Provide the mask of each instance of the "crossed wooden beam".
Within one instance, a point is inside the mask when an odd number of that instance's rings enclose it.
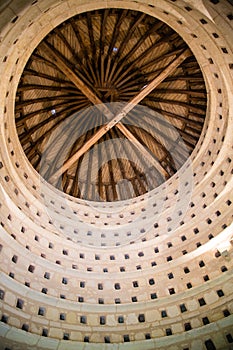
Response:
[[[53,62],[73,83],[97,108],[103,112],[108,121],[106,124],[101,127],[98,131],[57,170],[55,172],[50,178],[51,182],[55,181],[66,171],[107,132],[114,126],[115,126],[125,135],[127,139],[131,141],[151,164],[157,168],[166,178],[168,175],[167,171],[163,168],[159,162],[136,138],[121,121],[126,115],[128,113],[173,72],[186,58],[192,55],[191,50],[186,49],[168,65],[165,69],[137,94],[115,115],[112,112],[101,100],[77,75],[65,62],[63,58],[60,55],[49,43],[43,42],[42,44],[47,55]]]

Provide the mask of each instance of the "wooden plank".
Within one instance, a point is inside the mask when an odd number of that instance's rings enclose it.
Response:
[[[108,81],[108,76],[109,74],[112,61],[113,54],[115,54],[114,52],[114,48],[116,44],[117,40],[118,36],[119,38],[120,28],[124,20],[127,15],[128,10],[123,10],[120,14],[117,19],[114,27],[113,34],[108,50],[107,55],[107,59],[105,75],[105,81]],[[116,49],[118,50],[118,46]]]
[[[114,63],[112,66],[111,72],[110,73],[108,77],[108,81],[112,81],[113,74],[114,75],[119,63],[121,55],[128,43],[132,35],[139,25],[143,20],[145,18],[145,14],[143,13],[141,14],[140,14],[134,19],[133,20],[130,26],[130,29],[123,40],[122,41],[120,46],[116,54],[115,58]]]
[[[70,79],[79,90],[82,91],[85,96],[89,96],[92,102],[96,104],[102,103],[102,102],[93,92],[76,74],[63,60],[60,56],[57,55],[57,54],[51,47],[48,43],[43,42],[41,45],[44,49],[47,55],[51,56],[50,57],[61,71],[62,72],[66,75],[66,77]]]
[[[87,120],[91,120],[90,115],[91,117],[91,111],[89,110],[84,110],[82,113],[82,117],[79,113],[79,117],[78,119],[75,123],[75,128],[70,129],[69,138],[73,139],[75,132],[76,134],[76,128],[82,132],[82,130],[85,130]],[[57,154],[54,159],[52,166],[49,168],[45,174],[44,178],[48,181],[56,170],[56,165],[60,159],[60,155],[57,151]],[[54,148],[53,142],[46,146],[44,156],[46,160],[46,154],[50,152],[50,150]],[[62,136],[64,132],[63,128],[61,126],[58,131],[56,137],[58,141]],[[80,142],[80,138],[76,139],[75,144],[77,144]],[[59,150],[61,151],[61,147]],[[75,150],[73,154],[75,154]],[[86,135],[86,134],[87,133],[83,134]],[[62,164],[61,161],[60,164]],[[59,178],[55,179],[58,180],[58,179]],[[56,184],[56,182],[53,183]],[[67,123],[66,126],[67,128]],[[65,154],[64,157],[66,156]]]
[[[108,170],[110,179],[110,183],[112,183],[112,200],[114,201],[118,199],[118,196],[116,188],[116,183],[114,175],[114,171],[112,163],[110,151],[108,146],[107,148],[105,143],[105,151],[107,155],[107,159],[109,159],[108,164]],[[111,135],[105,134],[104,137],[104,141],[112,140],[111,139]]]
[[[124,20],[127,16],[128,10],[124,9],[125,10],[119,10],[119,14],[117,20],[116,20],[114,28],[113,33],[109,47],[107,57],[110,58],[111,58],[113,54],[113,50],[115,46],[117,40],[119,36],[120,30],[120,28]]]
[[[201,98],[201,100],[205,101],[206,99],[207,94],[205,90],[203,89],[197,90],[190,90],[170,88],[165,88],[167,89],[158,89],[156,90],[156,94],[180,94],[191,95],[192,97],[196,97]]]
[[[77,87],[67,87],[59,85],[56,86],[52,85],[47,85],[29,84],[23,84],[18,87],[17,92],[33,90],[38,90],[55,91],[71,93],[75,94],[75,96],[80,96],[80,92],[75,88]]]
[[[48,106],[29,113],[16,118],[16,125],[19,126],[19,124],[23,123],[27,120],[39,114],[44,114],[42,113],[50,112],[53,107],[49,106]],[[72,107],[76,106],[76,108],[79,108],[80,104],[78,101],[73,101],[71,102],[69,101],[64,103],[64,102],[57,104],[56,105],[56,109],[59,109],[61,106],[61,108],[67,105],[70,107]],[[87,102],[86,105],[88,105]],[[54,116],[53,117],[54,119]]]
[[[117,126],[120,131],[130,140],[150,163],[164,176],[167,177],[168,173],[167,172],[161,165],[158,160],[147,151],[147,150],[137,139],[122,123],[118,123]]]
[[[77,112],[77,105],[73,106],[67,105],[69,106],[63,109],[59,109],[59,111],[57,111],[55,116],[53,115],[49,115],[51,116],[47,118],[36,124],[29,129],[28,130],[28,131],[23,133],[19,135],[19,138],[22,144],[25,141],[23,141],[29,134],[31,135],[37,131],[39,129],[56,118],[58,121],[52,126],[51,130],[57,126],[58,125],[57,123],[60,123],[64,121],[67,116],[69,116],[74,113]],[[79,103],[79,108],[87,108],[88,106],[87,102],[84,103],[80,105]],[[50,132],[50,128],[43,133],[44,135],[48,132]],[[63,116],[64,114],[64,118]]]
[[[147,159],[143,158],[140,154],[139,156],[134,149],[130,150],[128,149],[130,148],[125,147],[124,150],[126,158],[128,161],[130,167],[135,175],[134,174],[133,178],[137,179],[140,184],[143,193],[147,192],[146,191],[146,188],[143,183],[141,177],[141,175],[145,174],[144,171],[145,169],[149,169]],[[119,129],[115,128],[112,128],[111,131],[115,137],[120,138],[122,138],[122,133]],[[134,162],[131,160],[135,158],[135,157],[139,159],[140,167],[144,170],[139,170]],[[136,194],[136,189],[134,188],[135,184],[136,183],[132,183],[135,192]],[[120,165],[121,158],[117,160],[119,165]],[[127,175],[121,177],[127,179]],[[121,164],[124,169],[124,166],[122,162],[121,163]]]
[[[163,60],[171,57],[172,56],[178,55],[184,50],[182,49],[176,49],[176,51],[173,47],[172,51],[169,51],[156,58],[154,58],[148,61],[139,67],[143,71],[149,68],[154,66]]]
[[[174,100],[156,97],[153,95],[150,96],[147,96],[146,100],[147,99],[153,102],[157,102],[161,104],[169,104],[175,106],[179,106],[187,108],[188,110],[192,110],[198,113],[202,113],[204,116],[206,112],[206,107],[205,105],[191,104],[191,102],[187,102],[176,100]]]
[[[121,178],[123,179],[127,179],[127,177],[125,169],[123,162],[121,158],[118,158],[117,161],[119,169],[121,174]],[[116,128],[112,128],[110,132],[112,136],[112,138],[120,139],[122,137],[122,133]],[[127,182],[125,183],[126,197],[129,198],[132,196],[129,186],[129,183]],[[136,177],[137,175],[135,169],[135,168],[130,160],[129,162],[130,166],[133,170],[135,174]],[[113,147],[115,152],[117,153],[118,152],[117,147],[118,146],[114,143],[113,142]],[[130,159],[127,148],[125,149],[124,149],[126,156],[126,158]],[[120,194],[120,200],[122,199],[121,195],[121,191]],[[119,185],[115,186],[119,189]],[[133,188],[134,188],[134,184],[132,183]],[[134,190],[135,192],[135,189]]]
[[[172,137],[168,137],[170,133],[166,133],[166,131],[170,129],[174,129],[174,126],[170,123],[164,119],[158,118],[157,117],[156,121],[158,124],[162,126],[162,127],[157,128],[157,127],[152,130],[156,133],[156,135],[159,139],[164,140],[169,143],[169,147],[167,148],[166,149],[163,145],[163,149],[169,156],[170,149],[176,148],[179,152],[179,156],[180,155],[182,154],[184,150],[183,145],[177,144],[176,139],[176,138]],[[140,125],[140,118],[139,120],[137,116],[135,119],[135,116],[130,116],[132,120],[131,126],[132,125]],[[146,130],[150,130],[151,126],[151,123],[146,120],[144,120],[144,124],[146,128]],[[182,156],[183,162],[184,163],[187,159],[187,158]],[[163,142],[159,141],[161,148]],[[182,129],[177,128],[178,132]],[[150,118],[149,114],[148,117]],[[147,115],[147,113],[144,114]],[[178,138],[178,133],[177,136]]]
[[[133,61],[131,62],[127,69],[124,70],[120,69],[123,68],[123,60],[121,63],[120,68],[116,71],[114,76],[112,80],[112,84],[113,82],[116,86],[120,80],[124,77],[131,71],[133,67],[138,68],[138,65],[140,68],[140,62],[147,56],[156,48],[159,46],[164,44],[164,42],[162,38],[160,39],[154,43],[139,56]]]
[[[87,14],[87,22],[88,32],[90,40],[90,46],[92,49],[92,57],[95,64],[97,61],[97,50],[96,43],[94,38],[94,34],[92,22],[91,15],[89,11]]]
[[[67,100],[72,101],[83,100],[83,96],[69,95],[55,95],[53,96],[49,96],[38,98],[34,98],[26,100],[26,99],[17,103],[16,102],[15,110],[17,111],[23,109],[23,108],[32,104],[48,102],[52,102],[58,100]],[[53,108],[52,106],[51,109]]]
[[[151,106],[151,110],[152,109],[157,112],[163,115],[165,115],[169,117],[171,117],[184,122],[184,123],[192,125],[195,127],[199,126],[200,128],[201,129],[203,125],[203,122],[191,119],[187,119],[186,117],[178,115],[174,113],[164,110],[160,108],[154,107],[156,106]],[[190,117],[190,112],[189,115]]]
[[[67,80],[62,79],[55,76],[52,76],[48,74],[40,72],[39,71],[27,68],[23,71],[23,73],[22,77],[28,76],[33,76],[43,78],[50,81],[57,82],[61,84],[68,84],[71,83]]]
[[[159,21],[155,20],[155,23],[152,25],[150,27],[140,38],[136,43],[130,50],[122,59],[122,61],[127,61],[139,48],[148,37],[154,33],[156,33],[159,28],[161,27],[162,23]]]
[[[82,51],[84,55],[87,67],[90,70],[91,74],[92,77],[95,83],[96,84],[97,84],[96,75],[95,73],[96,69],[94,69],[93,65],[92,65],[90,57],[89,57],[87,49],[84,43],[81,35],[79,29],[79,27],[76,22],[72,17],[70,20],[70,23],[74,34],[77,41],[77,44],[80,45]]]
[[[161,83],[171,74],[172,74],[179,65],[188,57],[192,54],[189,49],[187,49],[182,53],[167,66],[159,75],[155,78],[143,89],[132,99],[130,101],[125,107],[123,113],[127,113],[142,100],[151,92]]]
[[[177,75],[166,78],[166,82],[182,80],[183,81],[190,81],[192,84],[192,82],[196,82],[204,84],[203,77],[200,73],[196,73],[198,74],[188,75]]]
[[[88,70],[84,64],[82,62],[77,54],[77,53],[73,47],[70,44],[67,39],[60,30],[55,30],[56,35],[59,37],[62,42],[68,49],[71,52],[72,56],[78,64],[79,66],[79,70],[84,73],[83,77],[87,78],[90,81],[92,81],[92,77],[90,75]]]

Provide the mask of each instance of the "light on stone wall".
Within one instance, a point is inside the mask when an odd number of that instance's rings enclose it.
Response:
[[[222,257],[227,258],[225,259],[230,259],[230,255],[229,253],[231,246],[231,242],[227,240],[227,241],[221,243],[217,248]]]

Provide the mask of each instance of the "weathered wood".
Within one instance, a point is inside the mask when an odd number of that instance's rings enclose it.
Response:
[[[33,166],[39,173],[40,168],[39,170],[39,166],[41,161],[41,154],[40,156],[39,152],[37,152],[37,160],[35,156],[34,158],[33,161]]]
[[[72,81],[68,75],[67,73],[68,71],[78,78],[84,83],[88,86],[92,86],[92,89],[94,89],[93,85],[93,81],[90,81],[90,77],[87,73],[86,67],[85,70],[80,59],[76,58],[76,61],[78,61],[78,64],[76,64],[67,58],[59,51],[48,41],[43,41],[41,45],[43,48],[45,53],[63,74],[64,74]],[[98,91],[96,90],[95,92],[97,96],[98,95]],[[50,54],[52,53],[53,55]]]
[[[94,38],[94,34],[92,21],[91,16],[89,11],[87,14],[87,19],[86,17],[88,30],[90,45],[92,52],[92,62],[94,67],[96,79],[99,85],[100,83],[100,75],[98,67],[97,52],[97,46]]]
[[[142,90],[123,107],[122,111],[112,118],[106,125],[102,126],[92,138],[81,148],[68,160],[64,164],[60,170],[59,168],[53,176],[55,178],[65,171],[84,153],[93,145],[110,129],[115,125],[120,122],[120,120],[153,90],[157,86],[179,66],[190,54],[190,50],[186,49],[183,53],[174,60],[164,71]],[[137,147],[142,151],[142,147],[141,146],[132,135],[130,136],[129,131],[124,127],[120,126],[122,132],[123,129],[127,137],[131,137]],[[153,161],[153,158],[144,148],[143,153],[146,158],[156,166],[160,166],[156,160]],[[92,91],[88,98],[94,103],[100,99],[96,97]],[[107,109],[107,117],[112,116],[112,112],[108,110],[107,106],[102,105],[101,110],[104,111]],[[89,89],[82,82],[83,93],[88,95]],[[76,81],[75,79],[75,83],[78,83],[80,79],[78,77]],[[67,73],[71,76],[70,72],[68,67]],[[161,170],[165,173],[163,167]],[[57,64],[60,64],[59,59]]]
[[[117,84],[122,77],[126,76],[133,67],[139,68],[142,69],[141,65],[142,65],[143,60],[155,50],[155,51],[167,41],[170,45],[171,47],[172,45],[172,38],[173,36],[177,37],[177,36],[176,32],[171,38],[171,34],[167,34],[161,37],[145,50],[136,58],[132,61],[131,61],[129,66],[128,69],[122,69],[123,66],[124,68],[124,63],[125,59],[127,62],[127,58],[123,57],[120,61],[119,63],[119,67],[118,71],[114,74],[114,79],[111,81],[115,84]]]
[[[187,102],[176,100],[176,101],[163,98],[154,97],[154,94],[150,94],[152,95],[146,97],[146,99],[156,103],[157,102],[161,104],[164,103],[164,104],[168,104],[176,106],[181,106],[194,111],[201,114],[205,115],[206,109],[207,108],[203,105],[192,104]]]
[[[197,141],[199,138],[199,137],[189,133],[187,131],[181,130],[179,131],[184,140],[188,140],[192,145],[195,145]]]
[[[33,53],[32,57],[31,57],[30,61],[31,65],[33,62],[39,63],[43,63],[42,64],[46,65],[46,68],[50,68],[57,70],[57,68],[55,64],[46,58],[42,56],[38,53],[38,49],[37,52]],[[29,65],[30,67],[30,64]]]
[[[26,68],[23,73],[23,76],[31,75],[32,76],[43,78],[47,80],[48,80],[60,83],[61,84],[70,84],[70,81],[62,79],[63,78],[58,78],[58,77],[43,73],[42,72],[27,68]]]
[[[170,154],[168,149],[153,135],[147,131],[143,129],[138,126],[138,127],[133,124],[134,125],[128,125],[128,129],[129,127],[130,131],[133,130],[132,132],[135,134],[135,132],[137,136],[136,136],[140,143],[141,143],[150,149],[150,144],[156,144],[157,146],[170,160],[172,163],[172,158]],[[161,136],[163,135],[164,140],[168,141],[169,139],[170,138],[166,137],[166,134],[161,133],[160,134],[158,129],[155,129],[154,132],[155,135]],[[139,132],[145,135],[148,141],[146,144],[138,134]],[[153,153],[152,149],[151,152]],[[153,140],[153,142],[150,141]]]
[[[62,180],[61,189],[63,192],[67,192],[67,189],[69,185],[71,180],[70,177],[66,171],[63,175]]]
[[[47,43],[43,42],[41,45],[44,47],[46,54],[50,56],[50,58],[54,61],[57,66],[74,84],[77,88],[95,104],[98,104],[103,103],[102,102],[98,96],[81,80],[73,70],[73,69],[69,67],[65,61],[59,56],[57,52],[53,50],[51,46]]]
[[[139,174],[136,167],[132,161],[129,160],[133,157],[131,156],[130,156],[128,148],[126,147],[124,150],[126,154],[127,159],[131,168],[135,175],[134,178],[138,179],[141,187],[141,191],[140,192],[134,180],[132,183],[133,189],[136,195],[137,193],[142,194],[146,192],[146,189],[140,178]],[[121,158],[119,158],[117,159],[119,166],[120,170],[122,174],[122,178],[125,179],[127,179],[124,166]],[[111,130],[112,134],[117,136],[117,138],[121,138],[121,134],[122,134],[119,129],[113,128]],[[129,199],[132,195],[131,195],[129,187],[127,182],[126,186],[127,188],[127,195]],[[137,154],[135,154],[135,157],[138,158]],[[115,145],[113,142],[113,146],[115,147]]]
[[[135,44],[129,51],[122,59],[122,61],[126,60],[127,61],[140,47],[147,38],[158,30],[158,28],[160,28],[162,24],[160,21],[155,20],[155,23],[152,25],[150,27],[139,39]]]
[[[119,122],[117,125],[118,128],[126,137],[128,139],[132,142],[146,159],[162,174],[167,177],[167,175],[168,175],[166,171],[161,165],[157,159],[149,152],[147,150],[138,140],[123,124]]]
[[[123,10],[119,15],[117,20],[116,21],[115,25],[111,42],[108,49],[107,60],[106,65],[105,78],[106,82],[109,82],[109,75],[111,66],[113,59],[113,55],[117,55],[116,54],[114,51],[114,47],[117,52],[119,48],[115,46],[116,44],[117,39],[120,33],[120,28],[123,22],[127,15],[128,11],[129,10]]]
[[[159,40],[154,43],[139,56],[133,60],[130,64],[127,69],[122,70],[122,67],[124,66],[121,65],[119,70],[114,74],[114,77],[112,77],[112,83],[117,84],[118,84],[119,80],[121,79],[129,73],[134,67],[139,68],[140,68],[140,64],[147,55],[151,54],[152,51],[157,48],[161,45],[165,44],[164,43],[161,37]]]
[[[164,169],[164,172],[159,171],[159,169],[154,167],[161,176],[166,179],[173,175],[175,173],[173,164],[174,164],[174,161],[170,152],[170,148],[169,147],[167,148],[159,141],[152,135],[150,134],[146,137],[150,139],[150,142],[152,138],[153,140],[152,145],[156,144],[159,149],[163,152],[164,156],[158,160],[160,164]],[[146,144],[140,135],[137,135],[137,138],[141,144],[146,145],[144,146],[150,148],[149,143],[148,141],[148,145]],[[166,144],[169,139],[169,137],[168,139],[164,133],[164,141],[166,141]],[[178,143],[173,141],[173,144],[176,148],[177,144]],[[172,166],[169,168],[170,172],[168,170],[168,162]],[[137,128],[132,126],[133,130],[137,131]],[[159,133],[156,133],[156,137],[158,135],[159,137]],[[163,134],[161,133],[160,137]],[[153,150],[150,151],[153,153]],[[142,132],[141,129],[140,132]]]
[[[157,90],[156,88],[155,94],[181,94],[190,95],[194,97],[203,98],[203,101],[206,101],[206,97],[207,95],[206,90],[202,89],[198,90],[188,90],[177,88],[178,89],[171,88],[163,89],[158,88]]]
[[[77,63],[79,67],[79,71],[86,73],[81,76],[87,78],[87,80],[92,81],[92,78],[86,66],[85,66],[75,50],[70,44],[66,38],[62,33],[60,30],[55,30],[55,32],[56,34],[68,49],[71,53],[72,55],[72,59]],[[54,47],[53,49],[55,49]]]
[[[80,134],[84,128],[85,131],[86,124],[89,120],[90,123],[91,117],[91,111],[89,110],[84,110],[79,117],[79,119],[77,122],[76,127],[80,130]],[[49,181],[52,175],[55,171],[58,163],[60,159],[60,157],[59,152],[54,159],[52,165],[43,176]],[[69,130],[69,139],[76,139],[76,128],[72,128],[70,129]],[[50,150],[54,148],[54,144],[53,143],[49,145],[48,145],[44,153],[44,156],[46,160],[47,152],[49,155]],[[62,136],[64,132],[64,128],[61,128],[55,137],[59,140]],[[51,182],[55,185],[59,182],[59,177]],[[77,143],[80,143],[80,137],[77,141]],[[87,133],[84,133],[84,138],[86,134]],[[65,126],[69,128],[67,125]],[[66,171],[68,170],[67,168]]]
[[[111,58],[113,55],[113,50],[115,46],[117,38],[118,38],[120,32],[120,28],[123,22],[127,15],[128,11],[129,10],[123,9],[125,10],[120,10],[119,13],[118,18],[117,18],[113,32],[113,35],[109,46],[108,53],[108,58]]]
[[[136,17],[137,18],[133,20],[132,25],[131,25],[129,30],[121,44],[116,54],[114,62],[112,66],[111,71],[108,77],[108,81],[110,82],[110,81],[112,82],[113,75],[115,75],[115,71],[117,67],[121,56],[133,33],[145,17],[145,14],[140,14]]]
[[[167,77],[165,81],[168,82],[181,80],[186,81],[199,82],[203,83],[203,78],[201,74],[197,73],[198,74],[186,75],[178,75]]]
[[[29,151],[27,155],[29,158],[29,156],[34,150],[34,148],[39,147],[40,143],[42,143],[45,138],[49,136],[59,125],[65,121],[65,119],[69,117],[72,113],[76,111],[76,107],[72,108],[68,107],[69,108],[64,109],[59,113],[56,114],[56,117],[60,117],[64,115],[65,116],[61,118],[56,122],[49,128],[39,137],[34,142],[34,144]],[[44,125],[45,125],[53,119],[54,119],[54,116],[51,116],[51,117],[43,121],[31,128],[25,133],[20,135],[20,140],[23,145],[27,140],[27,134],[31,135],[37,130]]]
[[[30,84],[23,84],[18,87],[17,92],[21,92],[32,90],[37,90],[54,91],[65,92],[75,94],[75,96],[81,96],[80,91],[75,87],[72,88],[71,86],[69,87],[62,86],[60,85],[56,86],[52,85],[48,85]]]
[[[116,183],[114,175],[114,170],[112,164],[111,153],[110,155],[109,148],[107,147],[105,147],[105,150],[107,155],[107,159],[111,159],[108,162],[108,167],[110,182],[112,183],[112,187],[111,185],[112,190],[113,200],[117,200],[118,199],[118,195],[116,189]],[[105,134],[104,137],[104,141],[112,140],[111,139],[111,134]]]
[[[25,141],[23,141],[27,135],[31,135],[45,125],[51,122],[52,120],[57,119],[58,119],[58,123],[57,121],[52,128],[54,127],[55,128],[57,124],[63,122],[67,117],[68,116],[72,115],[73,113],[77,111],[77,107],[68,105],[68,107],[61,109],[56,112],[56,115],[52,115],[52,114],[48,117],[30,128],[27,132],[21,134],[20,133],[19,138],[22,143]],[[80,105],[84,108],[88,106],[88,104],[86,103],[82,105]],[[64,114],[64,118],[59,118],[63,116]],[[48,130],[43,133],[47,133]]]
[[[157,64],[165,59],[170,58],[168,57],[179,55],[183,50],[182,48],[176,49],[173,48],[169,51],[163,54],[156,58],[154,58],[141,65],[140,64],[140,69],[144,71],[145,70],[151,67],[153,67]]]
[[[130,105],[135,105],[137,104],[143,99],[152,91],[171,74],[175,71],[175,70],[186,58],[190,56],[191,53],[189,49],[186,49],[186,50],[175,59],[174,59],[172,63],[163,70],[161,74],[154,79],[143,89],[141,90],[139,94],[134,97],[128,104],[125,112],[130,110],[133,108],[129,108]]]
[[[44,107],[35,111],[29,113],[24,115],[17,118],[16,119],[16,124],[18,125],[23,122],[24,122],[29,119],[39,114],[45,113],[49,111],[54,108],[51,106],[47,106],[49,107]],[[71,102],[70,101],[66,102],[62,102],[58,104],[56,104],[56,108],[58,109],[67,105],[71,107],[73,105],[74,107],[74,105],[78,107],[79,106],[79,102],[75,101]]]
[[[70,101],[70,102],[79,100],[83,100],[83,96],[79,95],[80,96],[72,95],[56,95],[52,96],[48,96],[39,98],[35,98],[21,101],[22,102],[17,103],[15,110],[17,111],[23,108],[32,104],[42,103],[47,102],[52,102],[58,100],[62,100],[62,101],[66,100]],[[53,107],[53,106],[51,106],[51,110]],[[56,106],[56,105],[54,106],[55,108]]]
[[[109,81],[109,78],[108,78],[112,61],[113,55],[115,54],[114,51],[115,46],[118,36],[119,36],[120,28],[123,22],[126,17],[128,12],[127,10],[123,10],[119,15],[115,25],[112,38],[108,50],[106,66],[105,79],[107,81]],[[115,49],[118,50],[118,48]]]
[[[115,85],[117,89],[120,93],[124,93],[125,92],[134,90],[137,91],[144,86],[147,85],[148,81],[145,78],[145,76],[141,77],[142,76],[138,76],[138,71],[132,71],[130,72],[129,72],[128,76],[127,76],[117,84]]]
[[[81,181],[79,180],[79,176],[80,166],[82,162],[84,155],[78,159],[77,164],[75,170],[75,174],[70,176],[72,180],[72,184],[68,193],[74,197],[79,197],[80,192],[79,188]],[[72,154],[75,148],[77,144],[78,143],[75,143],[71,151],[72,151]],[[85,138],[87,138],[87,134],[86,133]]]
[[[70,192],[71,195],[76,196],[78,192],[79,174],[80,167],[82,163],[83,157],[84,159],[84,154],[78,159],[75,171],[75,175]],[[86,127],[87,124],[87,131],[84,135],[83,141],[83,145],[92,135],[92,134],[96,132],[96,128],[92,129],[92,120],[91,115],[89,112],[87,116],[84,122],[84,119],[82,123]],[[89,154],[89,163],[88,167],[89,171],[88,170],[87,176],[86,183],[84,187],[84,191],[83,195],[85,199],[89,199],[87,195],[89,188],[91,176],[91,166],[92,158],[93,154]],[[70,155],[69,153],[68,160],[76,151],[76,147],[78,146],[79,138],[75,143],[71,150]]]
[[[154,105],[150,108],[157,112],[163,114],[161,115],[166,115],[166,116],[174,118],[178,120],[180,120],[191,125],[198,126],[202,127],[203,123],[203,122],[198,121],[190,119],[187,119],[186,117],[164,110],[160,108],[156,107]]]
[[[179,152],[179,154],[182,158],[183,162],[188,158],[184,156],[183,155],[184,150],[183,145],[177,144],[177,140],[173,137],[174,138],[170,138],[168,133],[166,131],[170,129],[174,129],[174,127],[175,126],[171,124],[166,120],[160,118],[155,121],[162,127],[158,128],[154,127],[153,130],[157,137],[161,139],[166,140],[166,143],[168,143],[170,147],[168,147],[167,151],[167,155],[170,151],[170,149],[176,148]],[[131,124],[134,125],[140,125],[140,118],[130,115]],[[142,121],[147,130],[151,130],[149,129],[153,127],[152,126],[146,119]],[[179,135],[179,130],[181,130],[182,129],[175,128],[178,131],[177,136]]]
[[[95,84],[97,84],[96,73],[95,75],[96,69],[95,71],[91,61],[87,51],[87,49],[83,41],[82,37],[80,33],[79,28],[76,22],[72,17],[70,20],[71,26],[73,30],[75,37],[77,40],[78,46],[79,44],[84,55],[86,64],[87,64],[87,69],[90,70],[91,75],[93,80]]]

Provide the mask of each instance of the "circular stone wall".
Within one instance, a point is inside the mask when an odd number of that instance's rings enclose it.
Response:
[[[1,220],[0,233],[1,284],[0,289],[1,314],[0,335],[3,349],[88,349],[136,349],[231,349],[233,339],[232,324],[232,172],[232,101],[233,82],[232,31],[233,10],[229,1],[160,1],[105,1],[91,2],[85,1],[42,1],[25,1],[22,7],[18,1],[10,1],[1,8],[0,21],[1,25],[0,70],[1,74],[0,109],[1,120],[0,197]],[[33,168],[25,155],[17,135],[15,123],[15,97],[20,78],[31,54],[42,39],[52,30],[66,20],[80,13],[105,8],[119,8],[140,11],[166,23],[183,38],[195,56],[203,74],[207,92],[207,102],[206,121],[200,138],[188,161],[169,179],[157,188],[134,199],[112,202],[91,202],[69,196],[45,182]]]

